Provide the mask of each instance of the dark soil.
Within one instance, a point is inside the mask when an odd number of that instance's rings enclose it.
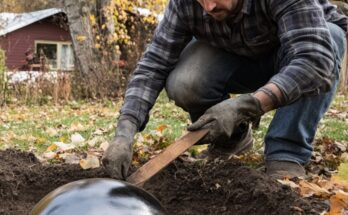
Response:
[[[232,161],[224,161],[212,162],[199,166],[198,164],[176,161],[146,184],[145,189],[156,196],[167,210],[169,214],[263,214],[319,214],[327,207],[321,201],[315,200],[302,199],[288,188],[270,179],[265,175],[254,170],[240,165]],[[0,151],[0,214],[27,214],[36,203],[49,192],[62,185],[72,181],[87,178],[100,178],[108,176],[102,168],[87,171],[82,169],[77,165],[42,165],[33,154],[14,150]]]

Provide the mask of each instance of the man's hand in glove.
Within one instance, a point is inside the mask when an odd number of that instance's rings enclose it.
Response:
[[[240,126],[246,123],[250,122],[264,114],[264,112],[261,108],[259,100],[251,95],[243,95],[234,99],[228,99],[221,102],[215,105],[210,108],[194,123],[188,127],[188,130],[191,131],[199,130],[203,128],[209,128],[209,133],[199,143],[211,143],[213,144],[217,142],[222,143],[227,142],[232,135],[235,130]]]
[[[119,179],[126,179],[129,167],[130,166],[133,154],[132,147],[134,140],[134,136],[137,131],[136,125],[128,120],[120,120],[117,126],[117,131],[115,136],[113,140],[105,152],[102,159],[102,163],[106,170],[110,175],[111,177]]]

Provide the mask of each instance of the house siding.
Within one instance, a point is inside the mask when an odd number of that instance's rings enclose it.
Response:
[[[71,37],[69,32],[58,26],[45,20],[42,20],[37,22],[0,37],[0,47],[5,50],[6,56],[6,65],[9,70],[19,70],[25,63],[25,52],[30,48],[35,49],[35,41],[38,40],[54,41],[65,42],[71,42]]]

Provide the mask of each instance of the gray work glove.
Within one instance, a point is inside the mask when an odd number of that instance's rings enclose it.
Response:
[[[137,131],[137,128],[135,124],[128,120],[121,120],[118,122],[116,135],[105,152],[102,159],[102,163],[106,170],[110,175],[111,177],[119,179],[126,179],[129,167],[130,166],[133,154],[132,146],[134,141],[134,137]]]
[[[256,98],[250,95],[243,95],[233,99],[228,99],[221,102],[215,105],[210,108],[195,122],[187,128],[190,132],[191,131],[199,130],[203,128],[208,128],[209,132],[203,139],[198,142],[202,144],[207,143],[215,144],[228,143],[228,141],[231,137],[233,133],[246,124],[256,119],[265,113],[262,111],[260,103]]]

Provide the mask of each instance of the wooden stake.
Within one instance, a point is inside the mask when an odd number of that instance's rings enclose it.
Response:
[[[203,129],[198,131],[188,133],[175,142],[169,146],[158,155],[150,160],[141,167],[135,172],[127,178],[127,182],[128,182],[137,186],[141,186],[148,180],[160,171],[174,160],[181,154],[200,140],[204,136],[208,133],[208,129]]]

